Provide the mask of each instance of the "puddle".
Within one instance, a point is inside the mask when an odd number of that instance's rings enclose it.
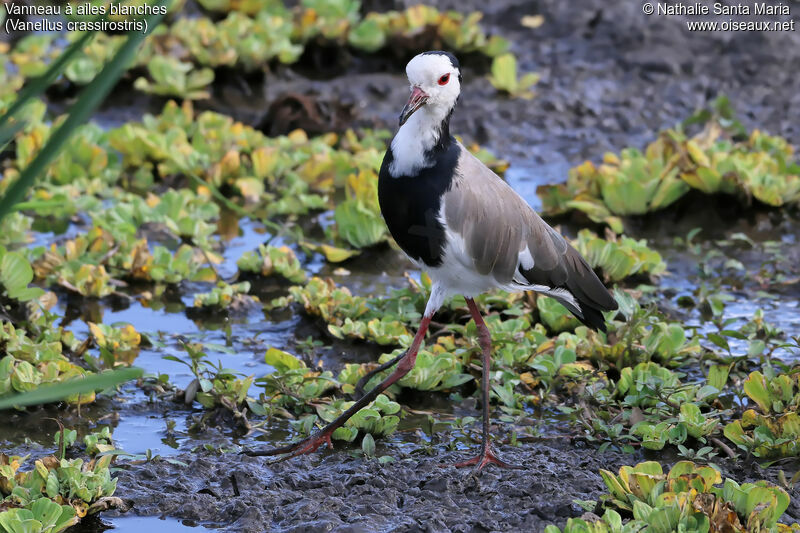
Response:
[[[224,242],[224,249],[222,253],[223,263],[217,266],[218,273],[226,280],[233,276],[238,272],[236,262],[245,252],[257,250],[259,245],[264,243],[269,239],[269,234],[261,223],[250,219],[243,219],[239,221],[237,235]]]
[[[186,525],[193,523],[189,521],[181,521],[170,518],[161,518],[153,516],[123,516],[112,518],[105,517],[97,523],[86,526],[79,525],[70,529],[70,533],[98,533],[106,531],[116,533],[179,533],[183,532],[200,533],[204,531],[215,531],[206,527],[198,525]]]
[[[113,438],[117,448],[134,455],[146,454],[149,449],[153,456],[158,455],[167,456],[177,454],[181,445],[188,437],[178,435],[166,436],[166,423],[168,419],[176,419],[165,414],[143,413],[121,414],[118,425],[113,429]]]
[[[506,171],[504,177],[508,184],[512,186],[520,196],[524,198],[532,208],[539,211],[542,205],[541,200],[536,193],[537,186],[548,184],[555,184],[565,182],[571,165],[563,155],[554,150],[546,159],[535,163],[531,160],[515,161]],[[503,151],[496,151],[497,154]]]

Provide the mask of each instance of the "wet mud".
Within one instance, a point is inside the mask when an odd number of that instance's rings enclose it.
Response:
[[[586,512],[576,501],[597,499],[607,491],[598,472],[601,468],[616,472],[620,466],[645,459],[665,459],[657,454],[628,455],[611,451],[601,453],[578,442],[556,439],[538,443],[525,443],[521,447],[499,446],[500,457],[521,467],[515,471],[489,467],[476,477],[470,469],[457,469],[449,465],[465,458],[477,450],[451,452],[435,447],[432,457],[421,453],[398,451],[379,445],[378,453],[389,453],[396,459],[388,464],[353,456],[345,449],[273,464],[260,459],[242,456],[175,456],[190,463],[187,469],[162,462],[136,466],[120,474],[121,493],[134,504],[134,512],[149,515],[166,515],[232,532],[254,533],[264,531],[298,532],[338,532],[411,531],[440,532],[542,531],[547,524],[563,522]],[[724,475],[742,482],[775,478],[773,473],[751,464],[734,466],[721,463]],[[786,518],[800,518],[796,491]]]
[[[603,485],[598,468],[617,468],[632,458],[612,452],[598,455],[594,450],[573,445],[527,444],[520,448],[500,446],[501,457],[522,467],[518,470],[500,470],[490,466],[478,478],[469,471],[449,466],[477,450],[453,452],[436,450],[433,456],[378,448],[379,452],[390,453],[396,460],[387,464],[350,456],[345,449],[270,465],[263,460],[243,456],[190,458],[189,470],[202,475],[186,478],[183,470],[164,463],[142,465],[120,474],[120,486],[126,487],[123,494],[134,502],[136,513],[163,514],[221,526],[227,531],[255,532],[265,531],[312,532],[429,531],[433,532],[540,531],[549,523],[582,514],[574,500],[596,499],[602,492]],[[165,486],[164,480],[175,480]]]

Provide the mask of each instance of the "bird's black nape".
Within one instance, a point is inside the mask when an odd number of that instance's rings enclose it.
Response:
[[[460,85],[462,82],[462,75],[459,60],[451,53],[446,51],[438,50],[430,51],[424,52],[420,55],[441,55],[447,57],[450,61],[453,67],[457,69],[458,73],[458,78]]]

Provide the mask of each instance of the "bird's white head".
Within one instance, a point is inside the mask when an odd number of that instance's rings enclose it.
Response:
[[[400,116],[400,123],[401,127],[415,112],[423,109],[429,114],[431,119],[442,121],[450,114],[458,99],[461,88],[461,73],[458,61],[451,53],[440,51],[423,52],[415,57],[407,64],[406,71],[410,85],[411,95]]]

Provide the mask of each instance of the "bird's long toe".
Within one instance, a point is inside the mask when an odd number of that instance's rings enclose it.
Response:
[[[475,471],[479,472],[489,464],[494,464],[501,468],[512,469],[522,469],[522,466],[506,462],[499,458],[492,449],[491,446],[485,446],[477,456],[461,462],[456,463],[452,465],[458,468],[471,466],[475,466]]]

